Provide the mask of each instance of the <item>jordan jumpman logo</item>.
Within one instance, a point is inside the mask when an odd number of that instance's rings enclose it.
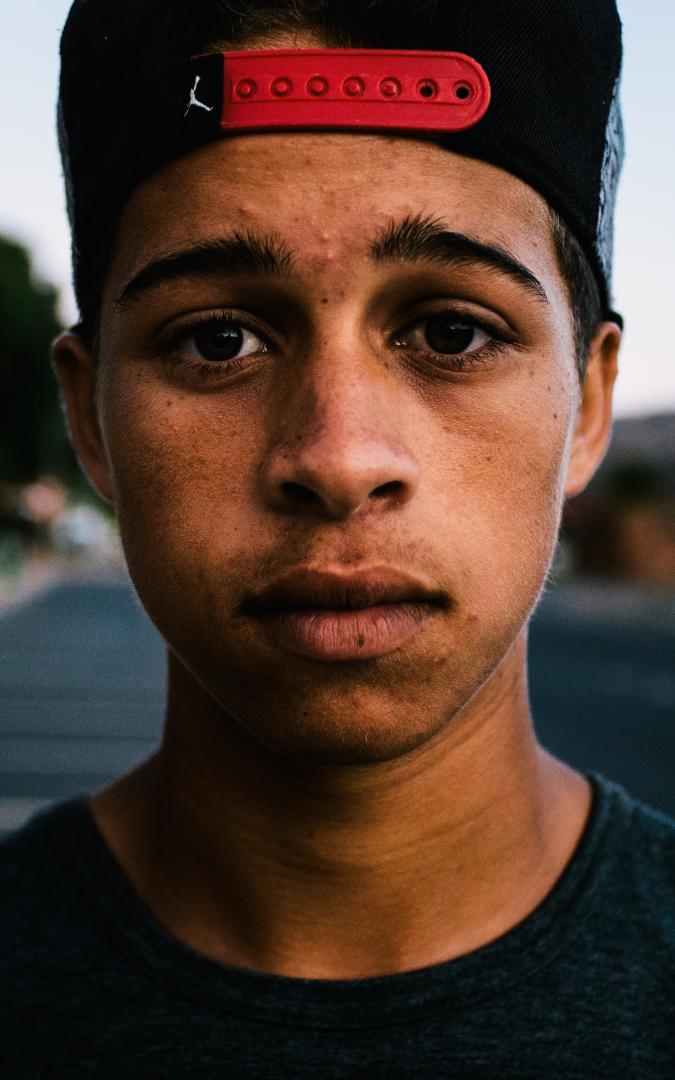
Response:
[[[193,106],[203,109],[208,112],[213,111],[213,107],[207,105],[197,99],[196,94],[197,86],[201,80],[201,76],[197,75],[195,81],[194,86],[190,91],[190,95],[188,105],[184,115],[186,117],[190,109]]]

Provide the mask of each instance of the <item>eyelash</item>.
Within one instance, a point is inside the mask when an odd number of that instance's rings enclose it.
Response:
[[[426,364],[436,364],[450,374],[460,373],[486,366],[506,348],[517,347],[515,342],[508,340],[486,321],[453,308],[447,308],[424,313],[389,338],[390,342],[407,355],[419,360],[421,356]],[[181,345],[192,334],[212,324],[237,326],[262,339],[267,353],[269,347],[264,332],[244,315],[232,310],[215,311],[207,316],[196,316],[162,338],[157,347],[158,354],[170,363],[172,376],[178,369],[188,377],[193,375],[205,382],[224,375],[233,376],[249,365],[255,353],[221,362],[210,360],[193,360],[181,354]],[[439,353],[429,349],[416,349],[396,344],[395,339],[404,337],[416,327],[429,321],[436,316],[445,316],[450,320],[455,318],[459,324],[473,327],[489,335],[489,342],[466,353],[450,354]]]
[[[190,335],[210,325],[229,325],[241,328],[264,340],[265,334],[247,317],[232,310],[215,311],[207,316],[199,315],[184,323],[177,329],[170,332],[160,339],[157,349],[158,353],[170,363],[172,375],[179,370],[188,376],[193,375],[204,381],[226,374],[230,376],[239,373],[250,361],[251,354],[243,357],[222,362],[203,360],[193,360],[182,355],[180,347]]]

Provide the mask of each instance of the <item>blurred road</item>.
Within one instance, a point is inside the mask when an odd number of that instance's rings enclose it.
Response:
[[[15,827],[44,803],[96,788],[152,751],[158,740],[163,716],[164,645],[142,610],[123,571],[83,574],[55,585],[0,617],[0,830]]]
[[[107,570],[105,574],[86,572],[54,585],[23,605],[0,615],[0,830],[16,827],[42,804],[99,786],[149,753],[158,741],[162,721],[165,665],[163,646],[121,571]],[[628,588],[604,590],[596,586],[566,585],[553,588],[535,616],[531,637],[530,664],[533,710],[542,742],[577,767],[600,770],[649,803],[675,816],[675,598],[648,594]]]

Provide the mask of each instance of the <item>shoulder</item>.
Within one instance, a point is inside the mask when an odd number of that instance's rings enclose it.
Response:
[[[655,887],[660,883],[675,886],[675,819],[649,806],[617,784],[604,780],[604,784],[614,808],[615,815],[621,820],[625,840],[630,846],[634,861],[639,864]]]
[[[73,799],[42,811],[20,828],[6,836],[0,842],[0,904],[4,910],[15,894],[37,878],[42,879],[62,861],[59,857],[69,834],[84,811],[84,799]]]
[[[639,800],[626,796],[631,812],[629,838],[634,861],[649,894],[658,899],[675,899],[675,819],[647,806]]]
[[[86,816],[85,801],[79,799],[63,803],[42,813],[0,843],[0,923],[3,928],[1,954],[4,973],[3,989],[11,994],[14,978],[19,985],[27,972],[45,964],[55,968],[67,963],[72,940],[72,928],[83,921],[77,916],[82,900],[75,870],[74,838],[79,829],[80,818]]]
[[[616,916],[624,915],[627,921],[649,929],[650,936],[659,936],[670,952],[675,956],[675,820],[635,798],[620,786],[601,777],[594,777],[607,809],[607,830],[605,891]]]

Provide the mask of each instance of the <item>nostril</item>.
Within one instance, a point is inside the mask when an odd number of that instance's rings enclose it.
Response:
[[[392,481],[381,485],[374,489],[369,498],[376,498],[394,496],[399,496],[403,493],[404,487],[403,483],[400,481]]]
[[[319,501],[319,496],[309,488],[301,484],[291,481],[287,481],[282,484],[282,489],[285,495],[297,502],[308,503]]]

